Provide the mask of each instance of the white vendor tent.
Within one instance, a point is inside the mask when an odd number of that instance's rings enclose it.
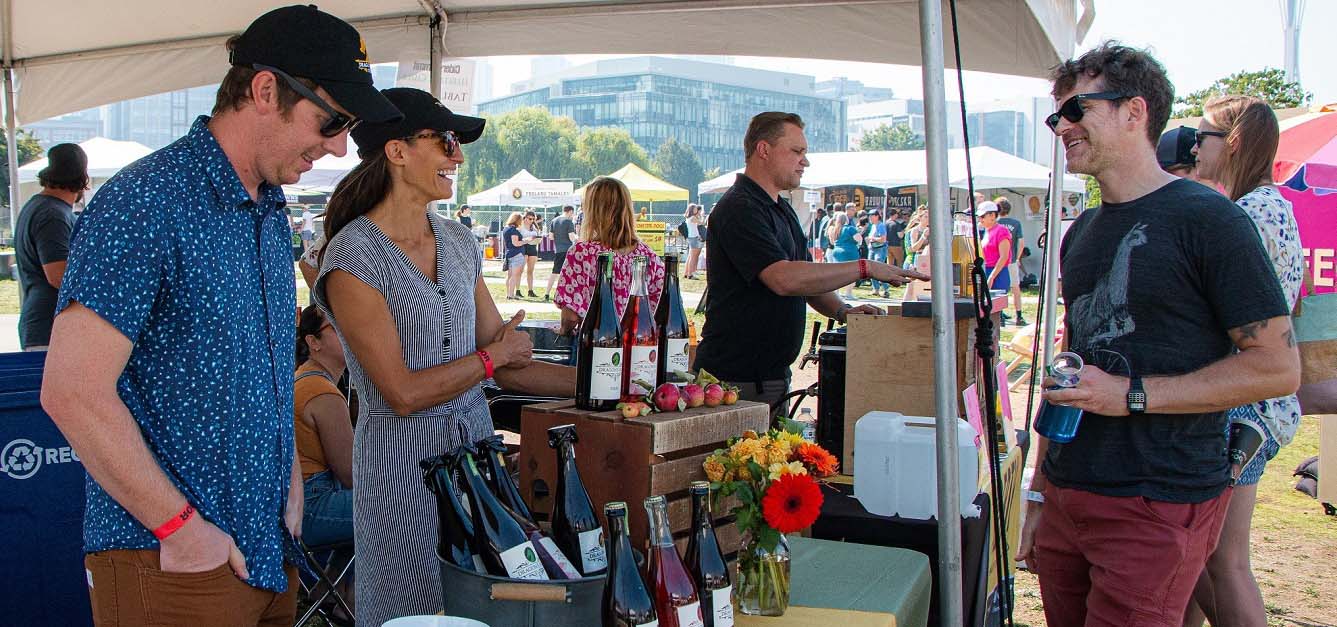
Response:
[[[371,63],[489,55],[619,53],[782,56],[914,65],[923,67],[928,198],[931,207],[933,276],[945,282],[950,266],[945,68],[956,66],[943,52],[951,27],[947,0],[396,0],[325,0],[320,8],[354,23],[366,40]],[[0,0],[0,68],[3,72],[11,180],[18,179],[14,134],[18,124],[134,97],[218,82],[227,69],[224,41],[264,11],[289,3],[272,0],[149,0],[48,2]],[[1044,77],[1048,68],[1069,57],[1094,18],[1094,0],[958,0],[956,25],[965,69]],[[949,420],[936,420],[941,624],[962,625],[961,554],[954,427]],[[951,373],[956,371],[955,326],[935,323],[933,336],[937,416],[957,415],[957,393]],[[931,311],[946,320],[952,313],[951,289],[936,289]],[[1044,345],[1051,345],[1053,321],[1049,314]],[[433,72],[431,90],[440,94],[440,74]],[[11,189],[11,222],[17,203],[17,189]],[[1055,169],[1062,169],[1062,151],[1055,150]],[[1044,298],[1052,304],[1052,281]],[[839,33],[833,37],[809,36],[813,33]]]
[[[900,151],[864,151],[808,153],[810,164],[803,176],[800,186],[805,189],[818,189],[835,186],[858,185],[885,188],[927,184],[926,150],[904,150]],[[982,146],[969,149],[975,189],[1049,189],[1051,169],[990,147]],[[967,189],[965,149],[948,150],[949,183],[952,188]],[[741,168],[698,184],[698,194],[720,193],[732,186]],[[1064,191],[1082,193],[1085,189],[1084,181],[1066,173],[1063,178]]]
[[[137,142],[112,140],[102,137],[93,137],[79,144],[88,157],[88,173],[94,190],[122,168],[151,153],[151,149]],[[20,201],[24,201],[41,190],[38,180],[38,173],[47,166],[48,160],[44,157],[19,167]]]
[[[345,156],[327,155],[314,162],[312,169],[302,174],[300,179],[296,186],[312,190],[331,192],[341,179],[361,161],[356,155],[357,149],[355,144],[350,137],[348,143],[348,149]]]
[[[538,178],[523,168],[507,180],[489,189],[470,195],[467,203],[472,206],[548,207],[579,204],[579,197],[573,193],[574,183],[567,181],[545,181]]]

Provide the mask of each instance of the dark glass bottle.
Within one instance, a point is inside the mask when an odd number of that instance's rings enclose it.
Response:
[[[686,549],[685,564],[692,577],[701,600],[704,622],[707,627],[732,627],[734,620],[731,596],[732,588],[727,564],[715,533],[709,499],[709,481],[696,481],[691,484],[689,491],[692,503],[692,532]]]
[[[451,476],[453,469],[445,456],[435,456],[419,461],[424,473],[424,482],[436,497],[438,517],[438,556],[464,569],[483,572],[482,562],[474,545],[474,529],[468,512],[464,507]]]
[[[557,451],[557,482],[551,519],[553,537],[559,548],[568,556],[572,556],[585,576],[593,576],[604,572],[607,568],[607,558],[604,550],[603,531],[590,498],[581,480],[575,461],[574,444],[578,439],[574,425],[563,425],[548,429],[549,445]]]
[[[627,508],[625,502],[610,502],[605,507],[605,515],[608,525],[606,548],[608,559],[608,574],[603,593],[602,610],[602,627],[641,627],[658,625],[654,602],[637,567],[627,528]]]
[[[579,409],[602,411],[614,409],[621,398],[623,381],[621,329],[613,287],[613,253],[604,253],[599,256],[599,280],[591,299],[590,305],[582,322],[576,339],[577,363],[576,405]]]
[[[659,383],[680,381],[688,378],[690,367],[688,349],[690,334],[688,322],[682,300],[678,275],[678,255],[666,255],[664,259],[665,267],[664,285],[655,314],[658,337],[657,379]]]
[[[469,500],[475,539],[484,565],[488,573],[496,576],[520,579],[548,579],[543,565],[527,534],[516,518],[492,493],[478,470],[473,451],[463,447],[457,454],[460,458],[458,463],[465,479],[465,491]]]
[[[656,377],[659,341],[657,330],[649,304],[646,282],[647,259],[643,256],[636,256],[633,261],[632,283],[630,294],[621,322],[623,353],[623,374],[622,401],[633,401],[653,392],[657,384]]]
[[[668,522],[666,499],[661,494],[645,498],[644,504],[649,520],[650,553],[647,562],[647,580],[653,591],[660,627],[703,627],[703,617],[696,588],[676,549]]]
[[[479,449],[486,472],[485,477],[489,486],[500,501],[515,513],[536,526],[537,521],[521,496],[519,490],[505,464],[505,456],[507,449],[501,435],[497,434],[479,441],[475,446]]]

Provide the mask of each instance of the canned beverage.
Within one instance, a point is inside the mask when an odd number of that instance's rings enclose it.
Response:
[[[1065,443],[1072,441],[1075,437],[1083,414],[1082,410],[1071,406],[1052,404],[1042,399],[1035,424],[1036,432],[1054,442]],[[1074,352],[1063,352],[1056,355],[1047,369],[1051,377],[1055,379],[1056,385],[1050,387],[1051,390],[1075,387],[1080,380],[1080,374],[1084,366],[1082,358]]]

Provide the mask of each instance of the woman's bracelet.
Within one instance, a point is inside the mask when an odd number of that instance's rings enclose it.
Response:
[[[488,352],[480,349],[475,353],[481,360],[485,370],[485,378],[494,378],[494,364]]]

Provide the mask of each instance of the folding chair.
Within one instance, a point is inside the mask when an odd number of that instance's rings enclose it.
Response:
[[[1032,376],[1034,366],[1030,363],[1035,340],[1035,335],[1038,330],[1038,324],[1029,324],[1017,331],[1009,342],[1003,345],[1002,348],[1017,355],[1006,364],[1006,372],[1008,376],[1024,363],[1032,367]],[[1031,378],[1027,376],[1019,379],[1009,385],[1009,390],[1015,390]],[[1060,348],[1064,331],[1060,326],[1055,337],[1055,347]]]
[[[353,627],[354,612],[337,588],[352,571],[355,559],[354,544],[350,541],[310,547],[299,538],[298,542],[308,569],[299,569],[300,598],[309,603],[306,610],[294,623],[295,627],[303,627],[314,615],[319,615],[330,625],[341,627]],[[347,618],[341,618],[334,615],[335,608],[341,609]],[[315,574],[315,581],[309,583],[305,571]],[[341,564],[338,558],[346,554],[348,559]],[[324,564],[317,556],[324,555]],[[332,569],[338,569],[331,578]]]

